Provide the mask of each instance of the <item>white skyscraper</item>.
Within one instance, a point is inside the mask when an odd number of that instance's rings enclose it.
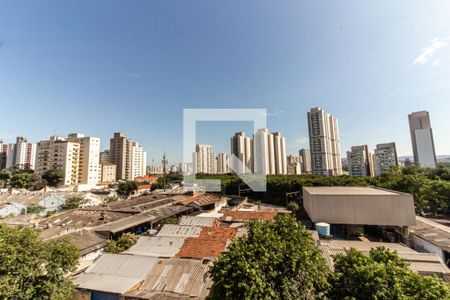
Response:
[[[339,135],[338,122],[336,118],[319,107],[310,109],[312,110],[307,113],[309,133],[312,170],[313,174],[319,174],[328,176],[341,175],[342,173],[342,165],[340,151],[340,140]]]
[[[285,138],[278,132],[274,133],[270,133],[268,129],[264,128],[257,130],[253,137],[253,161],[254,173],[259,174],[271,175],[278,174],[282,175],[287,174],[287,164],[286,149]]]
[[[229,173],[229,155],[225,153],[219,153],[217,156],[216,161],[217,165],[216,170],[217,170],[217,174],[224,174]]]
[[[28,168],[33,169],[35,168],[36,144],[29,143],[26,138],[22,137],[16,137],[16,143],[12,144],[2,144],[0,152],[2,153],[0,160],[1,166],[7,168],[16,167],[20,169]]]
[[[242,163],[242,168],[238,168],[238,166],[233,166],[233,170],[234,170],[241,174],[246,172],[244,166],[247,167],[250,172],[253,171],[253,159],[252,142],[250,138],[246,136],[245,132],[237,132],[231,139],[231,154],[234,154]]]
[[[193,154],[193,159],[194,173],[215,174],[216,172],[216,162],[214,153],[211,145],[201,144],[196,144],[196,150]]]
[[[426,110],[409,114],[409,123],[414,157],[415,162],[419,167],[435,168],[437,163],[432,129],[429,114]]]
[[[311,157],[310,150],[308,149],[300,149],[299,152],[299,154],[302,159],[302,173],[311,173],[312,170],[311,165]]]

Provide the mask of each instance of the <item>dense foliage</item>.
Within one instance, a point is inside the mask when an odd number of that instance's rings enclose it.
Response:
[[[286,200],[285,196],[287,192],[300,191],[303,186],[364,186],[368,185],[395,190],[402,192],[410,193],[414,195],[417,212],[420,214],[450,214],[450,169],[442,166],[435,169],[423,169],[412,166],[402,168],[395,168],[390,172],[377,177],[359,177],[343,176],[327,177],[307,174],[303,175],[271,175],[267,176],[267,192],[263,193],[250,193],[252,197],[259,198],[265,202],[269,203],[286,205]],[[209,179],[220,179],[222,186],[222,193],[227,194],[238,194],[240,186],[246,188],[242,180],[236,175],[204,175],[197,175],[198,178]]]
[[[138,185],[136,181],[120,181],[118,185],[117,193],[120,197],[125,199],[129,197],[134,194],[137,190],[138,189]]]
[[[76,247],[67,240],[63,239],[57,239],[47,242],[43,242],[39,237],[39,231],[31,228],[12,228],[0,223],[0,298],[3,299],[69,299],[72,294],[73,288],[73,284],[64,276],[69,272],[73,271],[78,263],[79,252]]]
[[[71,196],[73,197],[68,197],[64,206],[64,209],[75,209],[79,208],[82,204],[85,204],[87,200],[83,197],[75,196]]]
[[[60,170],[52,169],[47,171],[42,175],[42,179],[46,181],[49,186],[56,187],[61,184],[62,184],[64,176],[63,172]]]
[[[14,188],[22,188],[27,189],[31,187],[36,183],[37,179],[35,175],[31,172],[27,171],[21,171],[23,172],[18,172],[13,175],[10,180],[10,185]]]
[[[112,240],[108,241],[108,243],[105,248],[105,252],[112,253],[120,253],[127,250],[134,245],[137,241],[139,237],[136,235],[132,233],[125,233],[116,241],[117,240]]]
[[[408,266],[395,252],[391,252],[383,248],[377,248],[370,251],[369,256],[363,253],[350,248],[345,254],[339,254],[335,256],[335,270],[330,280],[331,287],[329,297],[336,300],[347,299],[378,299],[376,300],[401,299],[434,300],[450,299],[450,290],[449,285],[439,278],[428,276],[422,276],[410,270]]]
[[[214,282],[210,294],[210,299],[317,299],[324,298],[328,287],[327,279],[329,270],[319,250],[307,230],[296,222],[292,215],[278,216],[274,223],[258,221],[250,223],[248,227],[248,236],[237,238],[212,266],[210,273]]]

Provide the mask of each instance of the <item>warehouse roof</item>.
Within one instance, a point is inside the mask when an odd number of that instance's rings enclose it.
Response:
[[[89,290],[99,291],[118,294],[124,293],[142,281],[149,273],[158,261],[158,259],[154,257],[132,255],[112,254],[104,254],[91,266],[83,273],[78,275],[74,278],[74,282],[79,288]]]
[[[413,196],[408,194],[367,187],[303,187],[303,205],[313,223],[322,222],[333,224],[375,225],[386,226],[408,226],[415,225],[415,214]]]
[[[60,236],[63,238],[67,237],[80,251],[80,256],[83,256],[95,251],[101,249],[106,246],[107,240],[94,233],[89,230],[83,229],[75,232],[70,233],[66,235]]]
[[[217,224],[219,220],[213,217],[208,217],[188,216],[183,216],[180,221],[178,225],[187,226],[213,226]]]
[[[159,299],[188,298],[202,299],[206,297],[212,284],[212,280],[207,274],[209,265],[203,263],[199,260],[185,259],[176,259],[162,260],[153,269],[139,288],[126,294],[124,298],[141,299]]]
[[[253,220],[272,220],[276,217],[278,213],[275,211],[225,211],[222,218],[222,221],[233,222],[243,222]]]
[[[416,216],[417,223],[418,224],[410,229],[410,234],[415,235],[424,240],[436,246],[445,251],[450,252],[450,227],[435,222],[422,217]]]
[[[171,224],[165,224],[158,233],[157,236],[178,237],[198,237],[202,228],[203,227],[195,226],[183,226]]]
[[[308,191],[308,193],[315,195],[319,194],[321,195],[325,194],[326,195],[393,195],[402,194],[399,192],[384,189],[365,186],[315,186],[313,187],[303,187],[304,190]]]
[[[333,257],[338,254],[345,254],[345,250],[352,248],[362,252],[368,254],[370,250],[379,247],[383,247],[391,251],[395,251],[400,257],[409,263],[412,270],[423,274],[442,274],[447,273],[450,271],[440,258],[437,255],[429,253],[420,253],[399,243],[391,243],[373,242],[359,241],[337,240],[321,240],[321,245],[320,247],[327,262],[331,268],[333,268],[334,262]]]
[[[154,236],[150,237],[146,236],[141,236],[135,245],[128,249],[123,253],[129,254],[138,255],[159,257],[163,258],[167,258],[174,257],[178,252],[182,246],[184,242],[185,238],[179,237],[168,237]]]

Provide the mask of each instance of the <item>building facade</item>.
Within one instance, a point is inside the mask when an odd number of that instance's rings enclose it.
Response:
[[[225,153],[219,153],[216,158],[217,168],[216,166],[217,174],[225,174],[230,172],[229,165],[229,155]]]
[[[340,149],[340,140],[339,135],[338,122],[336,118],[321,108],[317,107],[312,109],[307,113],[309,134],[312,171],[313,173],[328,176],[342,175],[342,167]]]
[[[116,132],[110,141],[109,158],[110,162],[116,165],[116,180],[134,180],[135,177],[144,176],[146,173],[146,165],[147,155],[143,148],[137,143],[127,138],[125,134],[120,132]]]
[[[311,163],[311,159],[310,150],[308,149],[300,149],[299,152],[299,154],[302,159],[302,173],[310,173],[312,172]]]
[[[193,159],[194,173],[215,174],[216,172],[216,162],[214,153],[212,145],[200,144],[196,144],[196,150],[193,154]]]
[[[398,160],[396,148],[396,143],[386,143],[384,144],[380,144],[376,145],[376,149],[374,150],[373,161],[374,161],[375,175],[379,176],[384,173],[388,172],[394,167],[398,166]]]
[[[253,171],[253,159],[252,142],[250,138],[246,136],[245,132],[237,132],[231,139],[231,155],[235,155],[242,163],[242,165],[236,165],[231,167],[236,173],[240,174],[249,173]]]
[[[373,165],[370,161],[372,160],[372,156],[369,151],[367,145],[363,145],[359,146],[355,146],[351,147],[351,151],[347,151],[347,159],[348,169],[349,175],[358,177],[365,176],[370,176],[374,173],[371,170],[371,166]]]
[[[107,183],[114,183],[116,180],[116,167],[114,164],[107,162],[101,162],[100,165],[100,182],[104,184]]]
[[[63,175],[63,185],[79,185],[79,171],[80,149],[80,144],[75,142],[70,142],[62,137],[57,136],[53,136],[48,140],[41,141],[37,143],[36,163],[35,174],[40,177],[48,171],[53,169],[62,171]]]
[[[36,148],[36,144],[28,142],[26,138],[22,137],[17,137],[15,143],[11,144],[4,144],[3,141],[0,141],[0,168],[10,168],[15,167],[19,169],[23,169],[28,168],[34,170],[35,166]]]
[[[101,180],[99,175],[100,171],[99,161],[100,153],[100,139],[95,137],[87,137],[82,134],[76,133],[72,133],[68,135],[67,141],[79,144],[80,153],[79,158],[78,183],[93,186],[97,185]]]
[[[110,152],[109,150],[105,150],[105,151],[100,152],[99,161],[100,163],[105,162],[110,162]]]
[[[412,145],[413,150],[414,160],[417,166],[429,168],[435,168],[437,163],[435,148],[432,129],[429,114],[426,110],[409,114],[409,122]]]

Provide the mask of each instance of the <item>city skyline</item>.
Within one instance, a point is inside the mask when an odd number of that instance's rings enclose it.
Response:
[[[287,154],[296,154],[300,148],[309,148],[306,112],[312,107],[319,106],[332,113],[339,120],[342,154],[352,146],[367,144],[371,150],[379,143],[396,142],[399,157],[413,154],[407,117],[410,112],[426,110],[431,114],[436,155],[450,155],[450,140],[446,137],[448,129],[447,116],[450,109],[450,55],[450,2],[417,3],[391,2],[314,5],[294,1],[261,4],[257,7],[232,1],[212,4],[202,0],[192,4],[177,2],[176,9],[163,1],[137,2],[132,6],[111,3],[95,6],[84,0],[69,5],[44,1],[37,3],[4,2],[0,15],[0,101],[3,111],[0,137],[10,144],[18,136],[26,136],[31,143],[42,140],[53,134],[64,136],[71,132],[83,132],[100,138],[102,150],[108,147],[108,140],[113,132],[122,131],[139,141],[149,154],[148,162],[159,161],[165,150],[172,163],[181,162],[182,118],[183,108],[266,108],[268,112],[268,128],[285,136]],[[240,125],[212,133],[204,130],[204,139],[200,134],[197,143],[211,143],[220,152],[227,152],[229,134],[240,131],[252,132]],[[217,136],[223,146],[212,141]],[[18,122],[19,116],[27,121]]]

